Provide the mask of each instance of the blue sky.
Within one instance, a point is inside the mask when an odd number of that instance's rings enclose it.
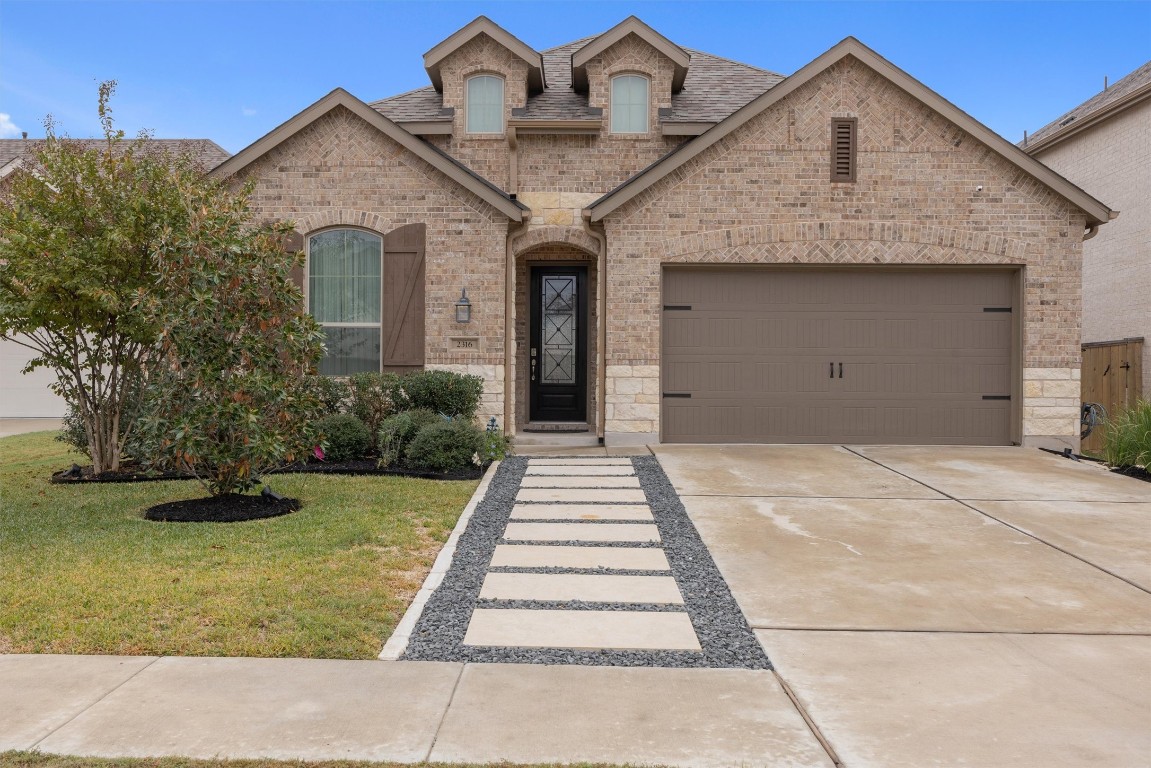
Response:
[[[162,138],[211,138],[231,152],[239,151],[337,86],[369,101],[428,85],[422,54],[480,13],[538,50],[604,31],[633,13],[678,44],[788,74],[851,34],[1006,138],[1016,141],[1100,91],[1106,75],[1113,82],[1151,59],[1151,0],[1065,2],[621,2],[444,2],[179,0],[139,2],[66,2],[62,0],[1,0],[0,5],[0,137],[43,136],[43,117],[51,113],[63,131],[74,137],[97,136],[96,83],[113,78],[120,84],[112,106],[119,126],[132,134],[143,128]]]

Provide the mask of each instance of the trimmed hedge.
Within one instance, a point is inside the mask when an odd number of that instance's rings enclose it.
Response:
[[[326,444],[325,457],[328,461],[340,462],[363,458],[369,454],[372,448],[371,434],[363,421],[351,414],[337,414],[325,417],[316,422],[317,427]]]

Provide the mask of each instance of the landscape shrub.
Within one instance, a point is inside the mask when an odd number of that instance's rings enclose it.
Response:
[[[378,432],[378,448],[380,459],[380,465],[385,467],[397,465],[404,456],[408,446],[420,429],[429,424],[447,421],[440,415],[427,409],[414,409],[394,414],[383,421]]]
[[[329,461],[336,462],[349,461],[366,457],[372,449],[371,433],[363,421],[351,414],[333,414],[316,421],[316,427],[324,442],[325,459]]]
[[[511,453],[511,438],[503,434],[500,429],[490,426],[483,432],[481,446],[479,453],[481,463],[485,464],[494,461],[502,460]]]
[[[314,374],[308,377],[308,386],[312,393],[321,403],[323,415],[328,416],[342,413],[347,410],[350,399],[350,387],[346,381],[321,374]]]
[[[470,421],[461,418],[448,421],[442,420],[423,426],[411,441],[405,452],[405,458],[408,465],[415,467],[427,468],[439,472],[447,472],[471,466],[476,455],[482,448],[484,433]]]
[[[1140,401],[1135,405],[1111,417],[1105,427],[1103,450],[1104,457],[1108,464],[1120,468],[1142,467],[1151,469],[1151,401]]]
[[[364,372],[352,375],[348,380],[349,396],[348,411],[364,422],[372,435],[377,434],[384,420],[403,408],[398,406],[395,396],[399,380],[395,374],[382,374],[375,372]]]
[[[459,416],[469,421],[475,417],[483,390],[483,381],[480,377],[441,370],[424,370],[405,375],[400,381],[402,403],[397,403],[397,410],[405,410],[413,408],[424,408],[453,418]]]

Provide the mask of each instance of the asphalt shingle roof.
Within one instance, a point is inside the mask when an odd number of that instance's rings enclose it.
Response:
[[[719,122],[784,79],[781,75],[699,51],[687,49],[691,59],[684,88],[672,96],[671,114],[662,118],[666,122]],[[571,55],[596,37],[587,37],[541,52],[548,87],[542,93],[529,97],[526,107],[515,111],[515,118],[526,120],[599,120],[602,110],[590,107],[586,95],[574,92],[571,80]],[[431,85],[423,88],[373,102],[369,105],[386,117],[398,122],[448,120],[442,112],[442,97]]]
[[[207,139],[149,139],[150,145],[174,154],[187,154],[199,161],[206,170],[210,170],[230,157],[229,153],[214,142]],[[0,139],[0,168],[13,160],[26,157],[37,146],[42,143],[44,139]],[[95,147],[103,144],[104,139],[78,139],[74,140]]]
[[[1027,144],[1019,144],[1024,147],[1053,135],[1066,128],[1070,129],[1076,121],[1081,121],[1106,108],[1137,90],[1151,83],[1151,60],[1128,75],[1068,112],[1028,136]]]

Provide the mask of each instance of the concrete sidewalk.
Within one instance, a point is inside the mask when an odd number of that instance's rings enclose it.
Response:
[[[157,756],[470,762],[597,762],[699,766],[815,766],[831,768],[832,764],[771,671],[675,669],[276,659],[116,657],[0,655],[0,750],[17,749],[90,756]]]

